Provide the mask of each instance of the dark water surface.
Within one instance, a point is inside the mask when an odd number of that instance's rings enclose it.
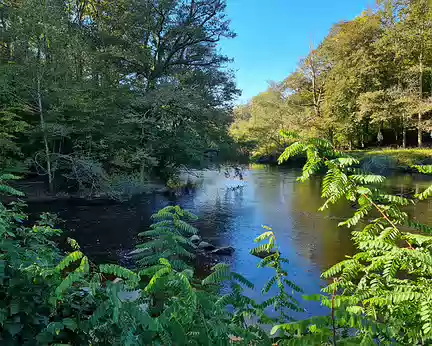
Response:
[[[249,293],[258,299],[262,287],[272,272],[266,269],[256,269],[259,259],[249,254],[249,250],[254,246],[253,239],[263,232],[262,225],[273,227],[282,253],[290,262],[288,269],[291,280],[304,289],[306,294],[319,293],[320,288],[327,283],[319,278],[321,272],[354,252],[349,230],[337,228],[337,224],[353,212],[350,206],[344,205],[336,206],[325,212],[317,211],[322,203],[320,196],[320,179],[304,183],[296,182],[299,170],[262,166],[253,166],[245,173],[245,186],[235,191],[228,189],[232,182],[219,172],[206,172],[199,178],[203,186],[192,194],[176,198],[168,198],[160,195],[144,196],[127,203],[104,205],[80,205],[75,202],[61,202],[29,205],[32,214],[46,211],[58,213],[65,222],[65,229],[70,229],[70,236],[77,240],[88,255],[96,262],[119,261],[124,264],[130,264],[125,256],[139,241],[137,234],[149,227],[151,214],[162,207],[176,204],[195,213],[200,219],[196,225],[200,230],[202,238],[218,246],[233,246],[236,250],[232,257],[218,257],[213,259],[230,263],[235,271],[243,274],[256,285],[256,290]],[[409,195],[427,186],[431,182],[420,176],[397,176],[388,179],[387,186],[393,193]],[[430,202],[426,202],[409,211],[419,220],[431,224],[432,216]],[[307,310],[306,315],[325,313],[324,309],[315,303],[306,303],[302,304]]]

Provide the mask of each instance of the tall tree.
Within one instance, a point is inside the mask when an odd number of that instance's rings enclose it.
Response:
[[[417,91],[418,106],[417,121],[417,143],[420,148],[423,142],[423,132],[426,128],[423,121],[424,107],[419,106],[424,103],[424,99],[428,90],[429,94],[432,90],[429,84],[427,91],[425,87],[426,83],[425,74],[426,70],[430,75],[432,40],[432,8],[429,0],[394,0],[383,2],[383,11],[387,18],[391,18],[387,22],[390,26],[388,35],[392,38],[395,57],[404,68],[403,83],[400,79],[398,84],[404,84],[404,88],[412,92]]]
[[[33,159],[34,167],[41,169],[48,177],[48,185],[52,190],[58,172],[75,179],[81,187],[86,181],[77,178],[83,174],[92,180],[95,173],[104,176],[103,171],[117,170],[140,171],[142,179],[154,173],[165,180],[184,165],[197,165],[202,163],[205,151],[210,148],[218,150],[229,141],[228,130],[231,120],[232,101],[238,93],[232,74],[226,67],[230,59],[218,52],[218,43],[222,39],[235,37],[225,13],[225,0],[121,0],[117,1],[93,0],[13,0],[2,2],[0,9],[0,25],[2,41],[0,70],[5,82],[0,90],[3,109],[21,104],[23,120],[34,129],[33,134],[20,144],[21,151]]]
[[[432,97],[432,26],[431,3],[427,0],[379,0],[376,8],[366,11],[354,19],[337,23],[316,50],[312,49],[308,57],[300,61],[298,69],[282,82],[285,97],[284,103],[288,105],[297,105],[295,111],[303,121],[297,123],[300,127],[299,131],[309,135],[328,138],[333,144],[341,148],[363,148],[377,143],[377,138],[385,136],[386,143],[405,146],[411,144],[413,128],[417,130],[417,145],[421,146],[424,139],[423,133],[432,129]],[[242,126],[247,126],[250,134],[254,128],[250,122],[244,122],[235,125],[240,133]],[[255,143],[263,143],[263,139],[255,138]],[[293,111],[292,106],[285,109]],[[395,136],[388,136],[392,131]]]

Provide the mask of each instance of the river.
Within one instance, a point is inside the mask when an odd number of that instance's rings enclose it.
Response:
[[[273,227],[282,254],[290,261],[288,267],[289,277],[308,294],[318,293],[327,283],[320,278],[320,272],[355,252],[348,229],[338,228],[337,224],[354,211],[348,204],[338,205],[324,212],[317,211],[322,203],[320,196],[320,179],[315,179],[306,183],[300,183],[295,180],[300,175],[300,170],[254,165],[245,171],[245,186],[232,191],[226,187],[230,182],[222,172],[207,171],[199,175],[200,188],[187,195],[169,198],[158,194],[137,198],[127,203],[97,204],[81,204],[67,201],[44,204],[33,203],[29,205],[30,212],[34,214],[46,211],[57,213],[65,221],[64,228],[69,230],[69,235],[78,241],[86,253],[94,262],[119,261],[127,266],[131,264],[126,255],[139,241],[137,235],[149,226],[151,213],[165,206],[177,204],[197,215],[199,219],[196,225],[200,230],[203,239],[217,246],[233,246],[236,252],[230,257],[218,257],[211,260],[230,263],[234,270],[244,275],[256,285],[256,289],[247,293],[260,300],[260,290],[271,273],[270,269],[256,269],[259,259],[249,254],[254,238],[263,232],[262,225]],[[386,184],[387,188],[395,193],[409,195],[427,186],[430,181],[423,176],[404,175],[389,178]],[[432,224],[431,202],[425,202],[409,210],[419,221]],[[316,303],[303,302],[303,306],[307,311],[302,317],[327,312]],[[204,263],[198,270],[202,272],[207,271],[208,263]]]

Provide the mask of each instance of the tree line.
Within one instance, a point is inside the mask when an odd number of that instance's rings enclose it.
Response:
[[[317,48],[312,45],[308,56],[300,61],[296,70],[284,80],[273,84],[264,92],[254,97],[246,104],[238,106],[235,111],[236,120],[231,130],[232,134],[246,150],[260,156],[282,152],[287,143],[279,131],[291,131],[311,137],[326,138],[339,148],[353,149],[379,145],[408,146],[422,146],[430,141],[432,100],[432,6],[429,0],[379,0],[375,9],[369,9],[353,20],[341,22],[333,26],[329,34]]]
[[[231,120],[231,102],[238,93],[231,72],[226,65],[231,60],[218,51],[219,40],[234,37],[226,17],[224,0],[117,0],[7,0],[0,3],[0,164],[2,168],[20,166],[46,176],[50,190],[54,190],[57,180],[66,180],[79,187],[96,184],[107,174],[114,172],[135,172],[142,182],[149,176],[156,175],[166,180],[184,165],[202,165],[207,150],[222,152],[231,142],[227,130]]]

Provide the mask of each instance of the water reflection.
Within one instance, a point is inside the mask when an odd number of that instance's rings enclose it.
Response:
[[[65,203],[30,205],[31,212],[38,213],[45,211],[57,212],[66,222],[66,228],[74,230],[72,234],[94,261],[124,260],[124,254],[131,250],[138,241],[137,234],[149,226],[151,213],[160,208],[169,204],[178,204],[200,216],[197,225],[204,239],[218,246],[232,245],[236,250],[233,256],[219,259],[232,264],[234,270],[240,272],[256,284],[258,289],[250,294],[259,298],[261,288],[272,273],[270,270],[256,269],[259,260],[248,253],[254,245],[253,239],[262,233],[262,225],[271,226],[275,233],[283,255],[291,261],[288,267],[291,279],[304,289],[306,294],[318,293],[325,282],[320,279],[321,272],[354,252],[349,230],[336,227],[338,223],[352,214],[353,209],[345,203],[335,206],[324,212],[317,211],[324,201],[320,197],[320,179],[314,179],[305,183],[297,183],[296,178],[301,174],[298,170],[261,166],[252,166],[245,175],[246,186],[236,190],[227,189],[227,179],[222,172],[205,172],[201,178],[203,182],[202,187],[193,194],[172,200],[162,196],[148,196],[123,204],[87,206]],[[418,176],[394,176],[385,183],[389,191],[407,196],[411,196],[428,185],[431,181]],[[411,207],[408,211],[421,222],[431,223],[430,202],[425,202],[415,208]],[[316,314],[325,312],[315,303],[305,304],[309,314]],[[201,270],[207,271],[204,265]]]

